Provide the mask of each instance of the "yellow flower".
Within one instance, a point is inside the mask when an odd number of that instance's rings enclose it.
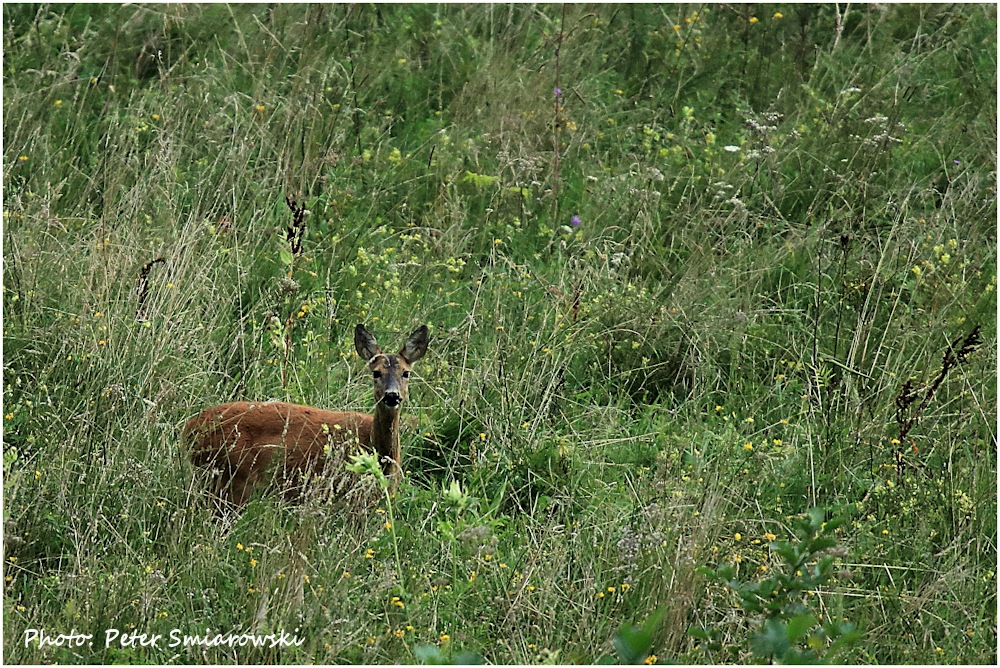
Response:
[[[342,579],[348,579],[351,577],[351,573],[347,571],[344,571],[342,574]]]
[[[756,17],[751,17],[749,20],[750,23],[753,24],[757,23],[760,20]]]
[[[783,14],[780,12],[776,12],[773,14],[773,18],[779,20],[783,18]]]
[[[160,119],[160,115],[155,113],[151,115],[151,119],[155,121],[157,121]]]
[[[251,559],[250,562],[249,561],[251,567],[256,567],[256,566],[258,563],[259,562],[255,559]]]
[[[734,538],[736,541],[740,541],[742,538],[741,534],[737,532],[737,533],[734,534]]]
[[[769,541],[773,541],[776,539],[776,535],[772,533],[768,532],[764,534],[764,538]]]
[[[58,99],[54,101],[54,106],[61,106],[63,103],[64,102],[60,99]]]
[[[450,640],[450,635],[446,634],[447,633],[443,633],[439,636],[439,640],[441,644],[448,643]]]
[[[21,162],[25,162],[29,160],[28,156],[24,155],[22,155],[17,159]]]
[[[374,557],[374,553],[372,549],[368,548],[370,549],[367,549],[365,554],[364,557],[366,559],[371,559]]]
[[[744,450],[748,451],[752,451],[753,450],[753,446],[752,442],[748,442],[743,445]]]
[[[390,522],[386,521],[384,524],[384,528],[387,530],[391,530],[392,529],[392,525]]]
[[[257,112],[262,112],[266,109],[265,105],[261,104],[257,104],[255,108]]]
[[[658,659],[656,655],[655,654],[653,655],[649,655],[645,660],[645,665],[651,665],[656,663]]]

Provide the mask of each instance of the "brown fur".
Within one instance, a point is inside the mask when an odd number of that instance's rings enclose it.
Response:
[[[345,481],[344,465],[352,455],[364,451],[377,455],[394,492],[402,473],[399,434],[400,409],[407,395],[407,379],[413,362],[423,356],[427,343],[427,327],[417,329],[397,356],[383,354],[369,333],[360,324],[356,330],[355,343],[358,353],[367,360],[374,377],[376,405],[375,415],[352,412],[335,412],[307,406],[276,402],[235,402],[207,408],[187,423],[182,432],[183,439],[189,444],[191,461],[197,466],[211,471],[215,480],[213,492],[220,500],[240,506],[247,502],[257,487],[273,478],[288,497],[296,497],[305,484],[314,484],[314,477],[328,477],[336,482],[336,491],[341,493],[352,481]],[[396,394],[398,400],[392,407],[385,399],[387,394]]]

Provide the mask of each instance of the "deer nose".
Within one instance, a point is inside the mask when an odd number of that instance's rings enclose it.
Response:
[[[402,402],[402,397],[398,392],[394,391],[387,391],[384,395],[382,401],[387,407],[391,408],[395,408],[399,406]]]

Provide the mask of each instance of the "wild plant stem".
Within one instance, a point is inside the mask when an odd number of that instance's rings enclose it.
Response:
[[[554,96],[553,139],[553,176],[552,183],[553,205],[553,221],[558,220],[559,210],[560,151],[561,110],[561,96],[560,81],[561,61],[560,54],[565,35],[564,29],[565,21],[566,5],[563,5],[559,32],[555,42],[555,79],[553,92]]]
[[[388,486],[388,481],[383,474],[380,480],[386,500],[387,512],[387,519],[393,547],[395,560],[400,586],[405,593],[406,589],[398,546],[398,542],[395,530],[395,522],[393,510],[393,504]]]

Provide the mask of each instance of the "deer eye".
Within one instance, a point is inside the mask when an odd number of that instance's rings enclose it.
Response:
[[[378,370],[374,370],[376,371],[373,371],[373,376],[376,380],[377,379],[381,378],[382,374],[382,372]]]
[[[409,371],[403,371],[402,373],[402,377],[405,378],[409,378],[411,372]]]

